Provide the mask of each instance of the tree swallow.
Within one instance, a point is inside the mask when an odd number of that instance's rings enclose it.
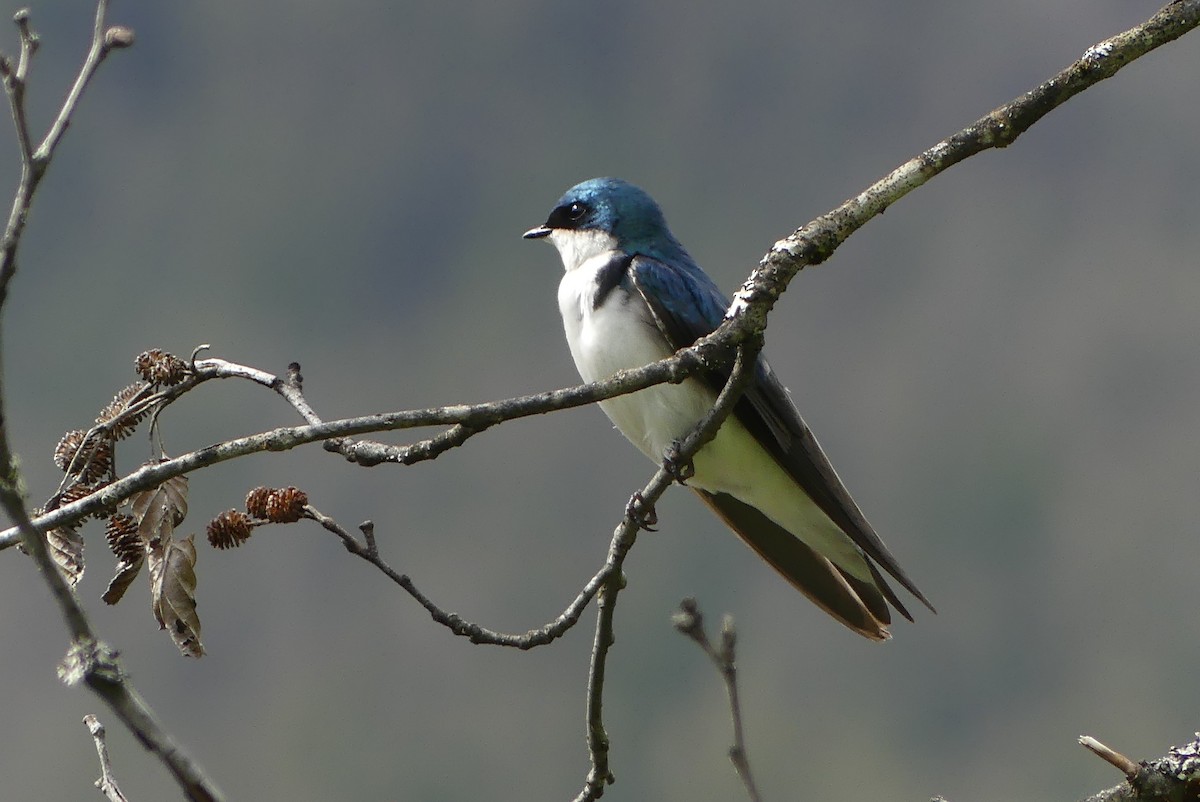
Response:
[[[859,510],[766,360],[760,355],[753,381],[715,437],[695,455],[689,485],[744,541],[805,595],[844,625],[873,641],[889,638],[890,605],[909,620],[913,619],[881,574],[880,567],[931,610],[932,606],[901,568]],[[544,224],[523,234],[526,239],[547,239],[559,252],[566,270],[558,289],[558,301],[570,350],[582,379],[589,382],[606,379],[619,370],[641,367],[669,356],[718,328],[730,303],[669,230],[660,208],[645,191],[621,179],[595,178],[572,187],[561,197]],[[656,463],[704,417],[729,375],[691,377],[680,385],[663,384],[600,402],[601,408],[625,437]]]

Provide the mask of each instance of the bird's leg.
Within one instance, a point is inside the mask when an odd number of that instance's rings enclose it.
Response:
[[[663,468],[675,481],[682,485],[686,485],[687,480],[691,479],[695,474],[695,467],[692,459],[683,460],[681,456],[681,444],[680,440],[675,440],[664,450],[663,461]]]
[[[655,506],[646,502],[640,491],[635,491],[627,502],[626,515],[637,523],[639,529],[652,532],[657,530],[653,528],[658,522]]]

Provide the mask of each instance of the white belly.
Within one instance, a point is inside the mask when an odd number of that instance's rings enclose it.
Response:
[[[735,418],[730,418],[693,460],[695,474],[687,484],[714,493],[727,493],[753,506],[849,572],[870,582],[870,574],[855,544],[804,494],[795,481]],[[639,295],[628,295],[619,287],[613,290],[598,309],[590,308],[595,271],[607,261],[602,255],[566,272],[560,284],[558,298],[568,344],[580,375],[586,381],[604,380],[619,370],[642,367],[673,354]],[[665,450],[688,433],[711,408],[717,396],[703,383],[690,379],[678,385],[661,384],[630,394],[600,402],[601,408],[623,435],[656,464],[661,464]]]

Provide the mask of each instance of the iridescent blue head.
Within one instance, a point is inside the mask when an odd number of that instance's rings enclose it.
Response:
[[[660,208],[644,190],[624,180],[606,177],[587,180],[572,187],[560,198],[544,224],[525,233],[526,239],[549,238],[567,260],[568,252],[575,252],[581,257],[603,250],[619,249],[629,253],[639,253],[658,258],[687,258],[683,248],[671,233]]]

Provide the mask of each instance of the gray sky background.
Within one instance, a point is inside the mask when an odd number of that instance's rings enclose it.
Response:
[[[49,455],[63,430],[84,426],[132,374],[132,357],[151,346],[186,354],[202,342],[216,355],[277,372],[299,360],[311,402],[325,418],[528,393],[576,382],[553,299],[561,268],[552,249],[520,240],[568,185],[594,175],[621,175],[649,189],[692,254],[729,291],[774,241],[979,115],[1042,82],[1095,42],[1147,18],[1158,5],[1114,0],[980,4],[857,2],[686,4],[264,2],[232,4],[116,1],[110,16],[137,30],[137,46],[113,56],[89,91],[36,202],[3,325],[9,425],[36,503],[59,482]],[[1200,727],[1193,687],[1200,651],[1194,517],[1200,462],[1200,355],[1197,351],[1200,40],[1190,35],[1060,108],[1010,148],[970,160],[897,204],[819,267],[799,275],[773,315],[766,350],[844,479],[897,557],[938,607],[880,647],[839,628],[763,565],[683,490],[660,504],[661,531],[643,536],[629,561],[605,701],[617,800],[742,799],[725,755],[730,733],[719,678],[668,622],[678,599],[693,594],[714,623],[726,611],[737,617],[748,745],[764,799],[1076,799],[1119,779],[1074,742],[1085,732],[1136,758],[1156,755]],[[556,645],[527,653],[472,646],[432,624],[418,606],[312,525],[261,531],[238,552],[199,551],[199,610],[208,657],[186,661],[156,628],[142,581],[116,609],[99,601],[113,564],[93,523],[81,597],[159,715],[234,799],[518,800],[570,798],[587,772],[582,706],[593,615]],[[442,605],[491,627],[522,631],[554,617],[599,565],[626,499],[652,468],[591,408],[505,425],[435,462],[410,468],[355,469],[317,448],[238,461],[192,476],[189,532],[260,484],[303,486],[319,508],[350,526],[373,518],[386,556]],[[176,798],[173,783],[86,691],[62,689],[53,674],[67,637],[31,563],[14,551],[0,555],[0,670],[9,688],[0,698],[0,797],[93,800],[97,761],[81,717],[95,711],[108,725],[118,779],[132,800]],[[161,424],[172,454],[296,420],[269,392],[225,382],[207,386],[169,410]],[[43,37],[29,88],[32,121],[46,124],[87,47],[90,3],[32,2],[33,24]],[[125,471],[149,454],[140,435],[118,454]],[[0,188],[15,185],[16,150],[0,160]]]

